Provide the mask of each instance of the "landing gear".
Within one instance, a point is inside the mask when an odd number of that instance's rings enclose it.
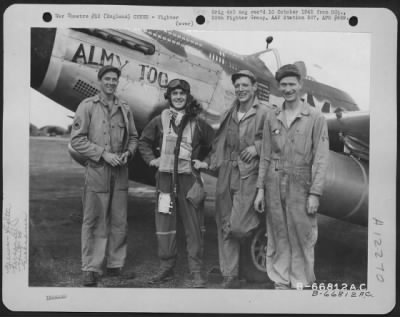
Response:
[[[268,277],[266,269],[267,257],[267,249],[268,237],[266,236],[266,232],[265,227],[261,226],[248,238],[244,242],[241,248],[240,265],[240,273],[241,277],[245,278],[249,282],[259,282],[261,283],[270,281]]]

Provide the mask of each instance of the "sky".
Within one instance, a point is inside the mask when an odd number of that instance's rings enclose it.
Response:
[[[296,61],[304,61],[309,75],[313,76],[316,80],[340,89],[350,94],[362,110],[369,110],[370,76],[370,35],[365,33],[304,32],[230,31],[188,31],[187,33],[221,47],[239,54],[252,54],[264,50],[266,46],[265,40],[267,36],[273,36],[274,40],[268,47],[278,49],[282,64],[292,63]],[[73,112],[57,104],[31,88],[31,102],[30,121],[39,128],[45,125],[55,125],[67,128],[73,121],[67,116],[73,116]]]
[[[237,31],[233,32],[221,31],[210,32],[200,31],[194,31],[190,34],[214,44],[240,54],[251,54],[266,49],[266,36],[272,36],[273,40],[269,47],[278,49],[282,65],[299,61],[304,61],[307,67],[308,74],[321,82],[343,90],[349,93],[361,109],[369,109],[370,62],[370,35],[366,33],[309,32],[289,32]]]

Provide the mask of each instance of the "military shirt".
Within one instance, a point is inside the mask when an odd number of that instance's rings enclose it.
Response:
[[[257,187],[262,189],[264,185],[264,179],[270,164],[276,164],[280,167],[312,167],[312,182],[309,194],[322,195],[325,174],[328,165],[329,149],[329,141],[326,121],[322,113],[321,113],[304,101],[299,112],[288,128],[285,115],[283,110],[277,109],[275,113],[271,112],[267,117],[264,123],[263,135],[262,150]]]
[[[238,166],[240,171],[240,175],[243,177],[258,171],[259,159],[261,152],[262,140],[264,121],[270,109],[270,107],[260,103],[257,97],[255,98],[251,107],[239,122],[237,111],[239,105],[239,101],[235,100],[231,108],[224,116],[217,134],[216,138],[213,143],[213,150],[208,160],[211,170],[218,170],[222,164],[231,161],[233,165]],[[258,155],[249,162],[245,162],[240,159],[239,154],[249,146],[254,146]]]
[[[131,111],[128,105],[115,96],[113,105],[110,110],[108,103],[99,95],[95,95],[82,101],[77,110],[75,115],[71,133],[71,145],[78,153],[91,160],[98,162],[101,158],[104,151],[120,154],[128,150],[131,158],[136,151],[138,140],[138,136]]]

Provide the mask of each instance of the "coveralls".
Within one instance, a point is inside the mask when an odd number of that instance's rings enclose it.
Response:
[[[317,238],[317,222],[316,215],[307,214],[307,201],[310,194],[321,196],[323,190],[324,178],[328,164],[329,144],[326,121],[322,113],[304,102],[299,113],[289,127],[287,126],[285,112],[279,109],[267,117],[264,127],[259,179],[256,187],[263,188],[265,182],[266,220],[268,237],[267,254],[267,271],[269,278],[277,284],[282,286],[296,288],[300,285],[309,286],[315,281],[314,268],[314,248]]]
[[[218,172],[218,176],[216,188],[216,221],[218,233],[218,242],[220,269],[223,277],[238,277],[239,267],[240,239],[249,235],[249,233],[259,225],[259,219],[257,213],[254,209],[253,204],[255,198],[259,164],[259,157],[261,150],[262,131],[265,117],[270,108],[262,103],[261,105],[256,97],[252,106],[239,123],[237,113],[239,102],[235,101],[229,111],[225,114],[213,145],[213,149],[210,158],[210,169]],[[241,160],[239,154],[249,146],[254,146],[258,154],[248,163]]]
[[[111,109],[99,94],[82,101],[76,112],[71,133],[71,147],[83,156],[89,159],[85,169],[85,181],[83,197],[82,251],[82,270],[102,273],[102,267],[105,257],[107,261],[106,266],[110,268],[122,268],[126,257],[127,245],[127,217],[128,165],[113,167],[106,163],[102,157],[104,151],[121,154],[128,150],[131,158],[134,154],[137,146],[138,136],[132,114],[127,104],[114,97],[114,103]]]
[[[156,232],[158,244],[158,255],[160,259],[160,267],[161,271],[171,270],[175,267],[177,256],[176,234],[177,222],[177,215],[181,218],[185,233],[189,269],[191,273],[197,272],[201,272],[203,265],[203,235],[205,230],[204,225],[204,217],[203,208],[195,208],[186,198],[187,193],[196,179],[191,170],[191,160],[196,159],[201,160],[210,151],[212,141],[214,137],[214,131],[205,121],[199,118],[192,118],[184,130],[184,138],[187,133],[191,134],[188,141],[191,148],[190,161],[187,162],[183,159],[179,159],[178,167],[177,188],[177,201],[176,210],[170,214],[166,214],[158,212],[158,204],[156,205],[155,218]],[[145,162],[148,164],[154,159],[160,156],[160,152],[166,151],[170,154],[174,153],[175,141],[167,144],[167,148],[163,148],[163,140],[166,132],[176,136],[176,132],[170,124],[163,125],[162,120],[162,114],[152,119],[144,129],[139,141],[139,150]],[[157,203],[160,193],[171,193],[172,173],[173,173],[172,164],[169,171],[158,171],[156,175],[157,197]],[[161,161],[160,166],[164,164]]]

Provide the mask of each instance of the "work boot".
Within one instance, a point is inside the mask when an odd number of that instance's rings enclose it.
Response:
[[[107,270],[106,275],[112,277],[116,277],[121,275],[121,273],[122,269],[118,267],[116,268],[107,268]]]
[[[97,272],[89,271],[84,271],[83,274],[83,286],[85,286],[92,287],[97,286],[98,277],[98,273]]]
[[[150,284],[153,284],[162,283],[172,279],[174,275],[174,273],[172,269],[161,269],[157,274],[150,278],[151,279],[147,282]]]
[[[241,287],[240,282],[237,276],[225,276],[223,281],[222,286],[225,289],[237,289]]]
[[[119,277],[122,279],[134,279],[136,276],[137,275],[133,272],[125,272],[121,269],[123,268],[107,268],[107,272],[106,275],[110,277]]]
[[[206,282],[204,278],[202,276],[201,272],[193,272],[192,275],[192,287],[195,288],[205,288],[206,286]]]

